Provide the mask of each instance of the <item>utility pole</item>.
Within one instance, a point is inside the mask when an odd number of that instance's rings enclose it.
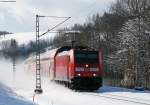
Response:
[[[35,93],[42,93],[43,92],[41,86],[41,81],[40,68],[41,68],[40,63],[40,48],[39,35],[39,17],[40,16],[36,15],[36,86]]]
[[[40,44],[40,37],[41,37],[52,31],[54,31],[52,30],[59,26],[65,22],[69,19],[71,18],[69,17],[65,17],[51,16],[44,16],[36,15],[36,89],[33,91],[37,94],[41,94],[43,91],[41,85],[41,72],[40,57],[40,47],[41,49]],[[43,17],[56,18],[65,18],[65,20],[56,25],[50,29],[47,30],[47,31],[40,35],[39,33],[40,31],[40,27],[39,22],[40,24],[39,20],[40,22],[40,18],[45,18]]]
[[[13,66],[13,72],[17,71],[16,70],[16,58],[14,57],[12,58]]]

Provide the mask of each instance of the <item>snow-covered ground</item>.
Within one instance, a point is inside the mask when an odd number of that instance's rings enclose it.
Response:
[[[150,105],[150,93],[147,91],[142,92],[129,89],[113,87],[109,87],[105,86],[99,89],[98,91],[94,92],[76,92],[65,87],[54,83],[49,82],[48,78],[47,81],[45,78],[43,85],[42,83],[43,94],[39,95],[35,95],[35,97],[34,101],[40,105],[114,105]],[[29,97],[29,95],[25,93],[25,95],[21,90],[16,92],[19,94],[21,94],[27,98],[30,98],[30,100],[32,100],[31,97]]]
[[[146,92],[141,92],[128,89],[113,87],[107,87],[105,86],[101,88],[96,92],[76,92],[64,87],[65,86],[58,85],[54,83],[46,82],[46,83],[42,85],[44,90],[43,94],[39,95],[36,95],[34,101],[35,99],[35,102],[41,105],[114,105],[144,105],[150,105],[150,93],[145,91]],[[18,90],[18,93],[22,93],[21,91],[19,92]],[[22,95],[26,97],[28,97],[24,95],[24,94]],[[50,84],[47,84],[48,83]]]
[[[97,91],[93,92],[76,92],[65,87],[64,86],[53,83],[51,83],[48,77],[42,77],[42,85],[43,93],[40,95],[35,95],[34,100],[35,103],[39,105],[114,105],[150,105],[150,91],[138,91],[130,89],[121,88],[115,87],[104,86]],[[9,87],[14,92],[18,95],[24,97],[23,102],[25,104],[29,102],[24,101],[24,99],[31,101],[33,101],[34,92],[35,86],[35,73],[31,72],[28,70],[24,69],[24,61],[19,60],[16,66],[16,70],[12,72],[12,66],[11,62],[4,60],[0,59],[0,67],[2,68],[0,72],[0,82],[1,82]],[[1,105],[14,105],[12,104],[7,104],[7,100],[4,100],[4,104]],[[17,102],[20,102],[20,98],[17,97]],[[11,97],[15,96],[13,95],[15,94],[10,94]],[[0,94],[2,94],[1,92],[0,90]],[[16,105],[18,104],[13,104]],[[19,104],[22,105],[24,104]],[[29,104],[30,105],[30,101]]]
[[[16,94],[9,88],[2,84],[0,84],[0,105],[33,105],[35,104],[30,101],[25,100],[23,97],[19,96]]]

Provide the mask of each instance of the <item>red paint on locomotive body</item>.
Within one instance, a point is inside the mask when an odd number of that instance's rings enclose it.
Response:
[[[63,55],[65,56],[56,56],[55,60],[56,58],[56,60],[55,64],[56,62],[55,67],[56,65],[55,70],[56,71],[55,80],[57,80],[68,81],[68,77],[69,73],[68,75],[69,71],[69,56],[67,55]]]

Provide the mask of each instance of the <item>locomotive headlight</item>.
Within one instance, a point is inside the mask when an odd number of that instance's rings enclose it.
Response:
[[[97,76],[95,73],[93,75],[94,77]]]
[[[77,74],[77,76],[81,76],[81,74]]]
[[[90,66],[87,64],[84,66],[87,68]]]

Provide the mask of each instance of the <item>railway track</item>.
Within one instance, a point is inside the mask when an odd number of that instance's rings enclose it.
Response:
[[[83,93],[87,95],[92,95],[93,96],[105,98],[110,99],[116,100],[129,102],[134,103],[140,104],[143,105],[150,105],[150,100],[147,100],[135,98],[123,96],[110,94],[105,94],[91,93]]]

